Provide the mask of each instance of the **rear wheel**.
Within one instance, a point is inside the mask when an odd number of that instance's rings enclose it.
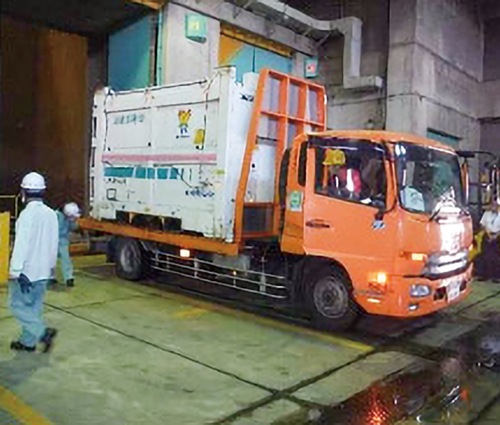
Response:
[[[306,284],[306,292],[308,304],[315,325],[323,329],[333,331],[346,329],[353,325],[359,315],[359,310],[355,302],[352,297],[352,288],[350,280],[344,271],[332,265],[320,269],[314,276],[310,276]]]
[[[144,261],[141,248],[138,242],[135,239],[121,238],[116,242],[115,253],[115,261],[116,273],[118,277],[128,280],[137,281],[142,277],[143,273]]]

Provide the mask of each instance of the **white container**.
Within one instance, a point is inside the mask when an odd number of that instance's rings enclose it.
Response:
[[[148,89],[113,93],[106,89],[96,93],[94,103],[90,193],[91,217],[98,219],[115,219],[119,211],[161,217],[180,218],[182,230],[198,232],[205,236],[232,242],[233,234],[235,200],[253,106],[253,100],[258,78],[258,74],[246,74],[243,85],[236,82],[235,68],[220,68],[211,79]],[[260,145],[252,160],[253,166],[249,185],[256,188],[249,196],[253,202],[268,202],[274,199],[274,150]]]

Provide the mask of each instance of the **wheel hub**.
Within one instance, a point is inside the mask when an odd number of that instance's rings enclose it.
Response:
[[[126,247],[122,250],[121,255],[121,265],[124,271],[128,273],[133,272],[137,259],[136,253],[134,251],[131,247]]]
[[[331,318],[339,317],[343,315],[348,305],[348,296],[342,284],[338,283],[332,277],[323,279],[316,284],[314,290],[314,301],[316,308],[323,316]]]

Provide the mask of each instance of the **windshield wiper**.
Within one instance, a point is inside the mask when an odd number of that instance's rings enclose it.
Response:
[[[468,214],[468,211],[464,207],[460,205],[456,199],[452,194],[452,188],[451,188],[445,192],[440,196],[432,213],[428,221],[434,221],[441,211],[442,207],[448,202],[450,202],[456,207],[464,214]]]

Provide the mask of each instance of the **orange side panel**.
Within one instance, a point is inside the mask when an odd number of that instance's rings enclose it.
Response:
[[[285,219],[281,242],[281,248],[283,252],[299,255],[305,254],[304,247],[304,217],[305,187],[300,186],[297,181],[300,150],[301,144],[307,140],[307,135],[303,134],[296,138],[293,145],[290,160],[287,188],[288,193],[298,192],[302,194],[302,209],[299,211],[291,211],[289,207],[288,198],[286,202]]]
[[[235,237],[237,243],[241,243],[245,237],[243,233],[243,212],[245,205],[245,196],[253,151],[257,148],[260,124],[263,119],[273,121],[276,126],[276,137],[274,141],[276,148],[275,168],[276,172],[275,181],[275,198],[273,204],[273,218],[272,229],[263,236],[272,237],[279,236],[280,219],[281,211],[278,197],[279,171],[284,151],[291,144],[290,140],[308,131],[324,131],[326,127],[325,92],[324,87],[311,82],[269,69],[265,69],[261,71],[254,103],[254,108],[247,139],[246,147],[236,200]],[[276,110],[272,105],[265,105],[265,99],[269,93],[278,99]],[[308,116],[307,107],[309,105],[312,116]],[[294,134],[288,134],[289,130],[294,128]],[[277,93],[272,91],[277,88]]]
[[[179,247],[189,249],[226,255],[238,255],[238,244],[225,243],[221,241],[202,237],[197,237],[168,232],[154,231],[139,228],[125,224],[119,224],[91,219],[87,218],[79,219],[79,225],[81,229],[97,231],[114,235],[132,238],[140,240],[155,242]]]

